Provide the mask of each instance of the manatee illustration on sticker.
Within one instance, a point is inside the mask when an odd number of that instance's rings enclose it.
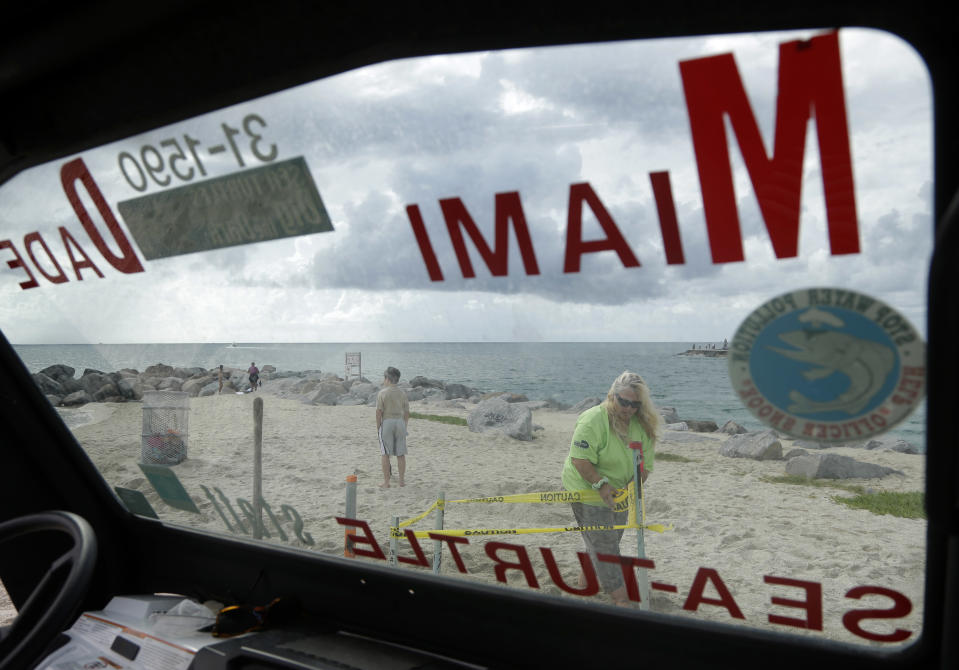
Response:
[[[729,345],[728,364],[733,390],[757,419],[781,432],[799,438],[835,443],[865,440],[885,432],[906,418],[924,398],[926,373],[924,342],[906,318],[887,304],[857,292],[834,288],[809,288],[776,296],[755,309],[740,325]]]

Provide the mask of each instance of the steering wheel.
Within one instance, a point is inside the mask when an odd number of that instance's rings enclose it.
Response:
[[[68,535],[71,540],[71,546],[53,561],[40,582],[32,591],[0,643],[0,670],[26,667],[37,660],[55,636],[66,628],[82,602],[95,567],[97,551],[95,534],[89,523],[78,515],[64,511],[49,511],[17,518],[0,524],[0,546],[12,539],[29,534],[52,531]]]

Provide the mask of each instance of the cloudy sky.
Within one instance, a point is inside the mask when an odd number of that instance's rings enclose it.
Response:
[[[932,121],[930,85],[921,59],[900,39],[876,31],[848,30],[839,34],[863,253],[844,256],[829,255],[815,127],[807,133],[798,258],[775,259],[742,158],[729,131],[746,262],[713,264],[678,62],[723,53],[733,53],[767,149],[772,152],[779,43],[815,32],[634,42],[411,59],[364,68],[81,154],[110,205],[139,196],[118,168],[117,155],[186,134],[212,144],[223,123],[236,127],[251,112],[265,120],[264,142],[277,146],[277,161],[304,156],[332,220],[335,231],[144,262],[145,273],[123,276],[97,255],[64,195],[58,171],[65,160],[30,170],[0,188],[0,239],[8,239],[25,258],[23,236],[38,230],[71,281],[55,285],[35,273],[41,287],[22,291],[23,269],[8,268],[12,250],[0,248],[0,328],[13,343],[124,342],[603,341],[722,341],[755,306],[780,293],[813,285],[849,288],[880,298],[901,311],[924,333],[926,275],[932,244]],[[462,277],[438,202],[459,196],[492,246],[495,193],[519,191],[541,274],[527,277],[514,235],[510,233],[509,276],[493,277],[467,236],[475,278]],[[627,269],[613,251],[584,254],[580,273],[563,273],[570,184],[589,182],[642,265]],[[649,172],[670,173],[686,263],[667,267]],[[405,212],[417,204],[445,278],[431,281]],[[78,282],[57,230],[67,228],[106,277],[84,270]],[[240,169],[230,151],[203,160],[209,177],[225,176]],[[582,238],[603,239],[605,234],[586,208]],[[261,165],[246,147],[245,167]],[[165,190],[154,183],[146,193]]]

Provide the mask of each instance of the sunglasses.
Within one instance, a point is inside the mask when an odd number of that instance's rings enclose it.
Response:
[[[265,606],[241,605],[233,605],[225,607],[218,611],[211,632],[214,637],[230,637],[264,629],[273,624],[283,623],[291,618],[296,612],[298,608],[296,603],[288,599],[277,598]]]
[[[631,401],[624,398],[618,394],[616,394],[616,398],[621,407],[628,408],[639,409],[643,404],[639,401]]]

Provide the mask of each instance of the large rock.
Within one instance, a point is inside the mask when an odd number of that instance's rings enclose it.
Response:
[[[198,396],[203,388],[210,384],[212,381],[216,381],[215,375],[205,374],[199,377],[189,379],[183,382],[180,390],[187,393],[192,397]]]
[[[142,374],[145,376],[163,378],[173,376],[174,368],[171,366],[163,364],[158,364],[156,365],[147,367]]]
[[[155,389],[159,390],[180,391],[182,387],[183,381],[180,377],[170,376],[159,381]]]
[[[532,440],[532,414],[529,408],[520,404],[512,404],[498,398],[494,398],[479,403],[470,413],[467,419],[469,430],[473,432],[486,432],[492,430],[500,431],[515,439],[527,441]]]
[[[736,458],[750,458],[756,460],[782,460],[782,445],[777,434],[770,429],[759,433],[749,433],[730,436],[720,448],[719,453],[724,456]]]
[[[359,402],[349,404],[364,404],[375,397],[379,390],[379,387],[371,383],[365,383],[361,382],[351,384],[349,388],[349,394],[359,401]],[[341,405],[346,403],[337,403]]]
[[[719,432],[731,435],[744,434],[748,432],[745,428],[731,420],[728,420],[722,427],[718,429],[718,433]]]
[[[34,381],[43,394],[48,395],[63,395],[63,389],[60,383],[50,376],[43,372],[42,372],[32,374]]]
[[[196,367],[186,368],[176,367],[171,375],[186,380],[200,375],[201,376],[207,374],[207,370],[204,368]]]
[[[787,474],[802,476],[811,479],[823,478],[834,479],[862,478],[866,479],[879,478],[892,474],[904,474],[900,471],[875,464],[858,461],[850,457],[837,454],[827,453],[807,454],[791,458],[786,465]]]
[[[677,411],[674,407],[659,407],[659,412],[665,423],[670,424],[680,423],[681,420]]]
[[[324,391],[320,390],[308,396],[305,402],[314,405],[335,405],[341,394],[339,394],[334,391]]]
[[[444,389],[446,385],[441,381],[420,376],[416,376],[410,381],[410,385],[415,388],[418,387],[426,387]]]
[[[464,384],[453,383],[445,385],[445,399],[468,398],[475,392]]]
[[[590,408],[600,404],[603,399],[596,397],[590,397],[592,398],[587,398],[574,405],[567,410],[568,413],[574,413],[579,414]]]
[[[409,403],[410,402],[421,400],[425,397],[425,391],[421,388],[412,388],[408,389],[403,389],[406,393]]]
[[[75,373],[75,369],[69,366],[61,364],[56,364],[40,370],[40,374],[43,374],[58,382],[67,378],[72,379]]]
[[[718,425],[713,421],[705,420],[690,420],[688,419],[684,421],[687,425],[689,430],[696,432],[714,432],[718,431]]]
[[[84,390],[80,390],[70,394],[62,399],[61,404],[64,406],[73,406],[82,405],[93,401],[93,396]]]
[[[79,382],[83,390],[92,395],[96,394],[98,390],[108,383],[112,384],[114,380],[108,375],[100,372],[92,371],[86,371],[84,375],[80,378]]]

